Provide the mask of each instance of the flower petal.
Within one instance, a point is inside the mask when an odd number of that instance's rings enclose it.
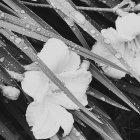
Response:
[[[125,49],[125,44],[122,39],[118,36],[118,34],[115,29],[111,28],[109,28],[107,29],[102,30],[102,36],[103,34],[104,38],[106,38],[110,40],[112,45],[117,52],[118,52],[123,56]],[[91,51],[96,54],[103,57],[104,58],[108,60],[125,69],[123,65],[114,57],[111,53],[102,43],[98,42],[93,46],[93,47]],[[111,76],[111,77],[119,79],[125,76],[126,73],[122,72],[111,67],[101,63],[98,63],[99,66],[101,66],[106,75]]]
[[[126,41],[130,41],[136,37],[136,36],[140,34],[140,16],[134,13],[131,13],[123,17],[119,17],[116,21],[116,29],[120,36]]]
[[[64,72],[70,71],[74,71],[78,69],[81,63],[80,56],[78,55],[74,52],[69,50],[69,60],[66,66],[63,71]]]
[[[71,92],[84,106],[87,105],[88,102],[87,101],[86,91],[92,79],[92,76],[90,72],[82,68],[78,70],[73,72],[67,72],[57,75],[60,80],[64,83],[65,83],[66,86]],[[74,104],[64,93],[59,91],[57,93],[57,90],[53,92],[53,90],[50,90],[51,93],[47,96],[47,100],[49,100],[49,102],[53,102],[53,103],[61,105],[66,108],[69,109],[78,109],[77,105]],[[57,89],[58,88],[53,86],[55,85],[51,86]]]
[[[27,121],[30,126],[32,126],[32,130],[34,135],[36,139],[46,139],[51,137],[55,135],[58,131],[61,126],[64,131],[64,136],[67,135],[68,135],[72,128],[74,121],[72,115],[68,112],[62,107],[58,105],[53,104],[48,102],[44,99],[44,102],[40,103],[34,102],[29,105],[27,109],[26,116]]]
[[[49,87],[49,83],[48,85],[49,80],[43,72],[39,71],[28,71],[23,74],[25,75],[23,81],[21,83],[22,88],[26,94],[27,93],[30,96],[35,100],[42,100],[47,91]]]
[[[3,95],[12,100],[17,100],[18,97],[20,93],[20,90],[14,87],[10,86],[4,86],[0,87],[2,88]]]
[[[58,74],[61,73],[66,70],[77,69],[77,65],[81,64],[80,63],[80,57],[75,53],[69,50],[67,45],[63,42],[61,40],[54,38],[52,38],[48,40],[45,44],[43,48],[39,54],[38,52],[38,57],[44,61],[44,62],[53,72]]]

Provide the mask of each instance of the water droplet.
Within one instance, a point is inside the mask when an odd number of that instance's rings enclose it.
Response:
[[[15,41],[18,45],[19,44],[22,42],[22,39],[20,38],[16,38]]]
[[[120,53],[116,53],[115,56],[116,58],[120,59],[121,58],[121,54]]]
[[[6,15],[2,12],[0,15],[0,17],[4,17]]]
[[[40,63],[36,61],[35,64],[38,65]]]
[[[38,27],[37,30],[39,33],[41,30],[41,28]]]
[[[19,11],[22,13],[20,14],[25,14],[25,11],[23,10]]]
[[[26,15],[25,17],[24,15],[24,19],[27,19]]]
[[[80,132],[76,132],[75,134],[77,137],[81,135]]]
[[[106,44],[110,44],[111,43],[109,39],[105,38],[104,41]]]
[[[27,47],[26,45],[23,49],[25,50],[29,48]]]
[[[123,85],[124,88],[126,88],[126,85]]]
[[[24,58],[23,55],[20,55],[21,58]]]
[[[135,105],[136,105],[135,101],[134,104]]]
[[[25,27],[27,28],[30,28],[30,25],[28,24],[27,23]]]
[[[10,39],[14,40],[15,37],[14,36],[10,36]]]
[[[106,101],[104,97],[99,98],[103,101]]]
[[[74,30],[75,32],[75,28],[71,28]]]
[[[1,59],[0,57],[0,62],[4,62],[4,58],[5,59],[3,56]]]
[[[90,32],[93,34],[97,33],[96,32],[93,28]]]
[[[85,29],[84,27],[84,31],[87,31],[86,27]]]
[[[79,11],[75,11],[71,13],[72,16],[75,20],[77,22],[80,24],[84,24],[86,20],[84,16],[85,15],[82,15]]]

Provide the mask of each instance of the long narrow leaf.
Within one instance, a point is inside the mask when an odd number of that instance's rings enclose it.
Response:
[[[97,70],[97,68],[93,65],[91,65],[90,70],[91,72],[98,81],[99,81],[104,85],[116,95],[127,104],[133,109],[137,112],[140,113],[139,109],[136,105],[136,103],[133,103],[135,102],[129,99],[128,98],[128,97],[121,92],[110,80]]]
[[[102,93],[98,91],[93,88],[90,87],[89,92],[88,90],[87,94],[92,96],[96,98],[109,104],[122,109],[125,110],[129,111],[129,109],[121,105],[108,97]]]

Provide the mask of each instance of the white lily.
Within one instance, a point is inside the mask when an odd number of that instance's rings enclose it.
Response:
[[[63,136],[68,135],[71,130],[74,121],[72,115],[65,109],[78,109],[77,105],[74,104],[58,87],[54,85],[42,71],[27,71],[23,80],[21,83],[23,90],[30,96],[35,100],[28,106],[26,114],[27,121],[30,126],[32,126],[32,130],[34,135],[37,139],[44,139],[49,138],[55,135],[58,131],[60,127],[64,130]],[[42,60],[55,74],[66,86],[71,92],[84,106],[87,105],[87,100],[86,91],[90,82],[92,78],[91,73],[87,69],[89,64],[87,62],[83,62],[80,66],[81,61],[80,60],[80,56],[68,49],[68,47],[60,40],[54,38],[50,38],[46,43],[41,51],[38,55]]]
[[[140,63],[139,65],[140,59],[140,16],[137,15],[133,13],[132,13],[123,17],[119,17],[116,21],[116,30],[112,28],[104,29],[101,32],[104,37],[109,39],[110,40],[112,45],[115,49],[115,50],[121,54],[124,59],[135,72],[139,75],[140,75]],[[125,69],[123,65],[114,57],[104,45],[99,42],[97,42],[93,47],[92,52],[93,52],[107,59],[121,67]],[[126,73],[119,71],[109,66],[99,63],[106,75],[110,76],[111,77],[119,79],[125,76]]]
[[[4,96],[11,100],[17,100],[17,98],[18,98],[20,94],[20,90],[15,87],[9,86],[0,85],[1,91],[2,89],[3,96]]]

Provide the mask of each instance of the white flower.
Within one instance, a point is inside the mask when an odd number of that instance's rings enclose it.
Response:
[[[118,18],[116,22],[116,30],[112,28],[105,29],[101,32],[104,37],[104,38],[108,38],[110,40],[113,47],[117,52],[121,54],[121,55],[124,59],[135,72],[139,75],[140,75],[140,63],[139,65],[140,59],[140,20],[140,16],[137,15],[132,13],[132,14],[127,15],[124,17]],[[114,57],[104,45],[99,42],[97,42],[93,47],[92,52],[93,52],[107,59],[121,67],[125,69],[123,65]],[[111,77],[120,79],[121,78],[125,76],[125,73],[115,69],[109,66],[99,63],[106,75],[110,76]]]
[[[118,19],[116,21],[116,29],[119,35],[120,36],[126,41],[132,41],[136,36],[140,34],[140,15],[138,15],[134,13],[131,13],[123,17],[118,17]]]
[[[20,90],[14,87],[10,86],[2,86],[1,84],[0,88],[2,89],[3,95],[9,99],[13,100],[17,100],[18,96],[19,98]]]
[[[33,133],[37,139],[45,139],[51,137],[57,133],[60,127],[62,127],[64,131],[64,136],[70,133],[74,121],[72,115],[65,109],[78,109],[77,105],[74,104],[58,87],[54,85],[42,71],[25,71],[25,77],[21,83],[23,90],[35,100],[28,106],[26,114],[27,121],[32,128]],[[41,51],[38,55],[44,62],[55,74],[66,86],[71,92],[84,106],[87,105],[87,100],[86,91],[91,80],[91,73],[87,69],[90,64],[85,61],[80,65],[81,61],[79,56],[75,53],[69,50],[67,46],[60,40],[54,38],[50,38],[46,43]]]

